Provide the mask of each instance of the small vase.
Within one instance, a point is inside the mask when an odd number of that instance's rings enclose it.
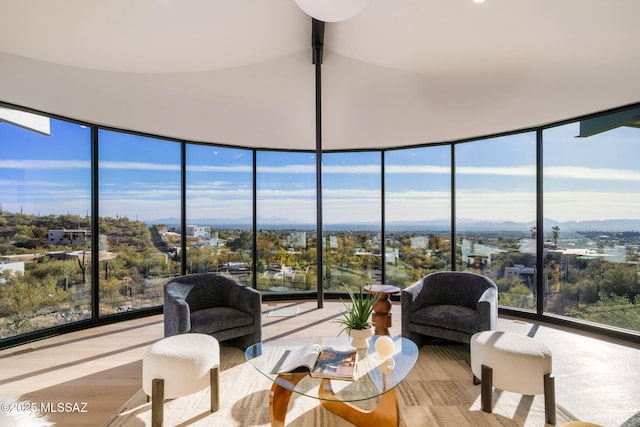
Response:
[[[357,349],[367,349],[369,346],[369,338],[373,336],[373,328],[369,328],[360,330],[353,329],[348,333],[352,339],[351,345]]]

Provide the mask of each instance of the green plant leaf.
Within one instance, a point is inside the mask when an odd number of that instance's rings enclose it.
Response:
[[[344,332],[348,333],[354,329],[366,329],[371,327],[372,323],[370,319],[373,309],[379,298],[375,293],[367,292],[361,287],[358,292],[354,292],[351,288],[343,283],[342,285],[346,288],[350,298],[351,304],[349,305],[341,299],[345,309],[342,313],[342,318],[332,321],[343,326],[338,335]]]

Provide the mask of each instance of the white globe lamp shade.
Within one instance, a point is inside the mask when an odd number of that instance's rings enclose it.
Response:
[[[395,346],[393,340],[388,336],[379,336],[375,342],[375,348],[377,353],[384,358],[391,356],[395,350]]]
[[[370,0],[295,0],[296,4],[308,15],[318,20],[326,22],[339,22],[350,18],[358,14],[368,5]]]

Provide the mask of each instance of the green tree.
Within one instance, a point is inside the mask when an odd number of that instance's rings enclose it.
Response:
[[[233,240],[227,244],[230,250],[234,251],[251,250],[252,246],[252,234],[248,231],[244,230]]]
[[[499,303],[506,306],[531,309],[535,309],[535,300],[534,295],[528,287],[522,284],[517,284],[517,285],[510,287],[508,291],[506,292],[499,293]]]
[[[552,238],[554,242],[554,246],[557,247],[557,244],[560,233],[560,227],[558,226],[553,226],[552,229]]]
[[[634,299],[640,292],[640,285],[638,282],[638,271],[637,266],[617,263],[609,263],[603,272],[600,287],[600,291],[608,295],[627,296],[631,299]]]
[[[592,305],[587,306],[584,310],[571,310],[566,313],[569,316],[589,321],[632,330],[640,330],[640,296],[636,297],[633,301],[626,296],[611,295],[609,296],[603,294],[600,301]]]
[[[35,314],[40,310],[46,307],[53,307],[65,300],[69,296],[57,285],[55,277],[48,276],[44,278],[30,279],[29,276],[18,273],[10,276],[5,276],[6,283],[0,285],[0,299],[3,303],[4,309],[11,321],[11,328],[16,333],[23,333],[32,331],[34,327],[32,320]]]

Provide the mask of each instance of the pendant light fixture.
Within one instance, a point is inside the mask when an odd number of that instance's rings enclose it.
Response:
[[[370,0],[295,0],[296,4],[308,15],[318,20],[325,22],[337,22],[346,20],[358,14],[368,5]]]

